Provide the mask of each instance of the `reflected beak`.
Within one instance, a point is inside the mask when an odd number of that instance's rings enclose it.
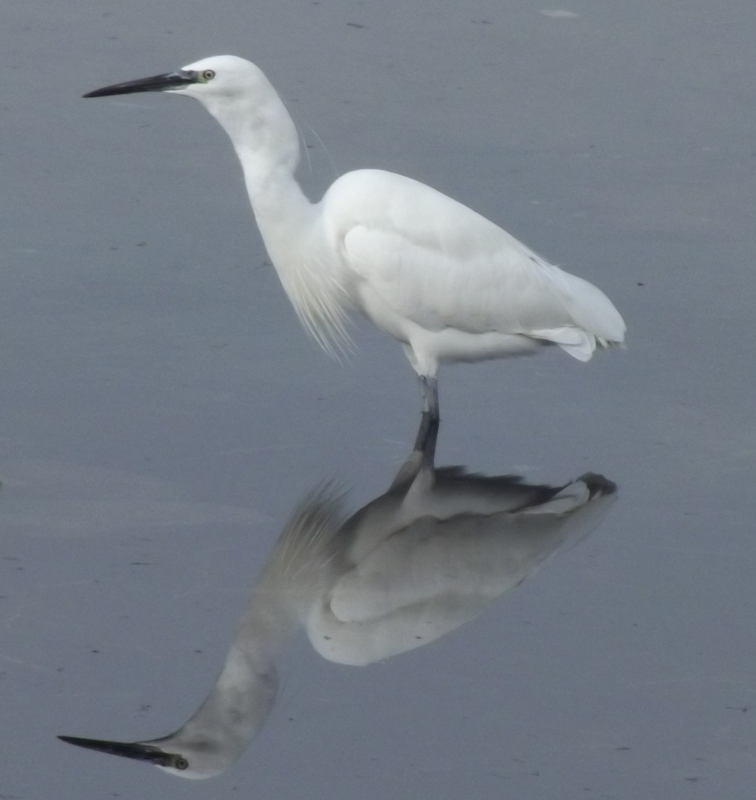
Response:
[[[126,743],[66,736],[57,737],[64,742],[88,749],[142,761],[145,761],[157,766],[170,767],[181,770],[186,769],[188,765],[187,760],[178,754],[168,753],[153,745],[137,743]]]
[[[84,94],[84,98],[107,96],[132,93],[164,91],[178,89],[195,82],[197,78],[196,73],[189,71],[179,70],[173,72],[104,87]]]

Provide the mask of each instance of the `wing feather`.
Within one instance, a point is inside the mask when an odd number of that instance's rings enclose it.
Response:
[[[550,264],[505,231],[462,204],[425,185],[400,175],[374,170],[363,170],[347,174],[334,183],[324,199],[330,220],[338,220],[328,232],[358,280],[365,281],[395,313],[430,331],[452,328],[471,333],[501,332],[546,338],[589,358],[596,343],[621,342],[624,337],[624,322],[608,298],[593,285]],[[575,328],[589,335],[574,335]]]

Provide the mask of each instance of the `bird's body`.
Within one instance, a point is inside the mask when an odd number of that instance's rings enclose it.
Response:
[[[344,273],[351,278],[350,299],[370,320],[403,343],[418,374],[433,377],[442,362],[469,361],[528,353],[546,341],[556,343],[583,361],[589,358],[597,344],[616,340],[618,324],[612,304],[593,286],[550,265],[492,222],[451,198],[410,178],[377,170],[352,171],[335,182],[319,205],[331,247],[339,254]]]
[[[350,172],[337,179],[318,203],[309,202],[293,176],[300,156],[296,127],[278,95],[258,66],[231,55],[200,60],[172,74],[107,87],[86,96],[162,90],[196,97],[227,131],[241,163],[253,211],[267,250],[287,294],[304,325],[325,349],[333,352],[348,340],[346,322],[350,311],[357,310],[401,343],[422,383],[425,412],[437,418],[436,376],[441,363],[487,359],[532,353],[545,344],[556,344],[580,361],[588,361],[597,347],[623,342],[625,323],[609,299],[597,287],[546,262],[507,232],[469,208],[426,185],[394,173],[372,169]]]

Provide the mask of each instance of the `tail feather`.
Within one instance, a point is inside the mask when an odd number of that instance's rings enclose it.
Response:
[[[551,267],[550,272],[552,278],[562,293],[562,300],[576,327],[593,336],[591,353],[597,344],[605,346],[624,342],[626,327],[624,320],[609,298],[597,287],[581,278],[565,272],[557,267]],[[573,344],[553,339],[558,345]]]

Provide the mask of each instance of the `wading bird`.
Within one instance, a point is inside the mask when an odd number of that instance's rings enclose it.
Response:
[[[357,310],[400,342],[419,378],[424,418],[438,419],[437,371],[443,362],[472,361],[528,354],[553,343],[580,361],[589,361],[595,348],[623,342],[626,325],[612,303],[597,287],[550,264],[498,226],[450,197],[407,177],[377,169],[354,170],[337,179],[317,204],[306,199],[294,176],[300,154],[297,130],[280,97],[257,66],[235,56],[217,56],[198,61],[173,72],[101,88],[83,96],[94,97],[153,91],[169,92],[198,99],[228,133],[242,166],[251,203],[267,252],[302,323],[325,350],[333,354],[350,341],[346,326],[349,311]]]
[[[389,490],[344,521],[337,499],[327,491],[310,496],[299,507],[285,527],[252,590],[221,673],[202,705],[178,731],[162,738],[130,743],[65,736],[62,740],[81,747],[151,763],[177,776],[207,779],[225,770],[239,757],[275,706],[277,681],[274,660],[285,641],[300,627],[304,627],[315,650],[331,661],[360,667],[426,645],[470,620],[498,598],[512,590],[558,549],[578,543],[596,528],[615,499],[615,485],[604,477],[590,473],[562,487],[528,484],[513,476],[484,477],[456,467],[435,469],[433,462],[437,425],[430,425],[421,451],[415,451],[401,467]]]

